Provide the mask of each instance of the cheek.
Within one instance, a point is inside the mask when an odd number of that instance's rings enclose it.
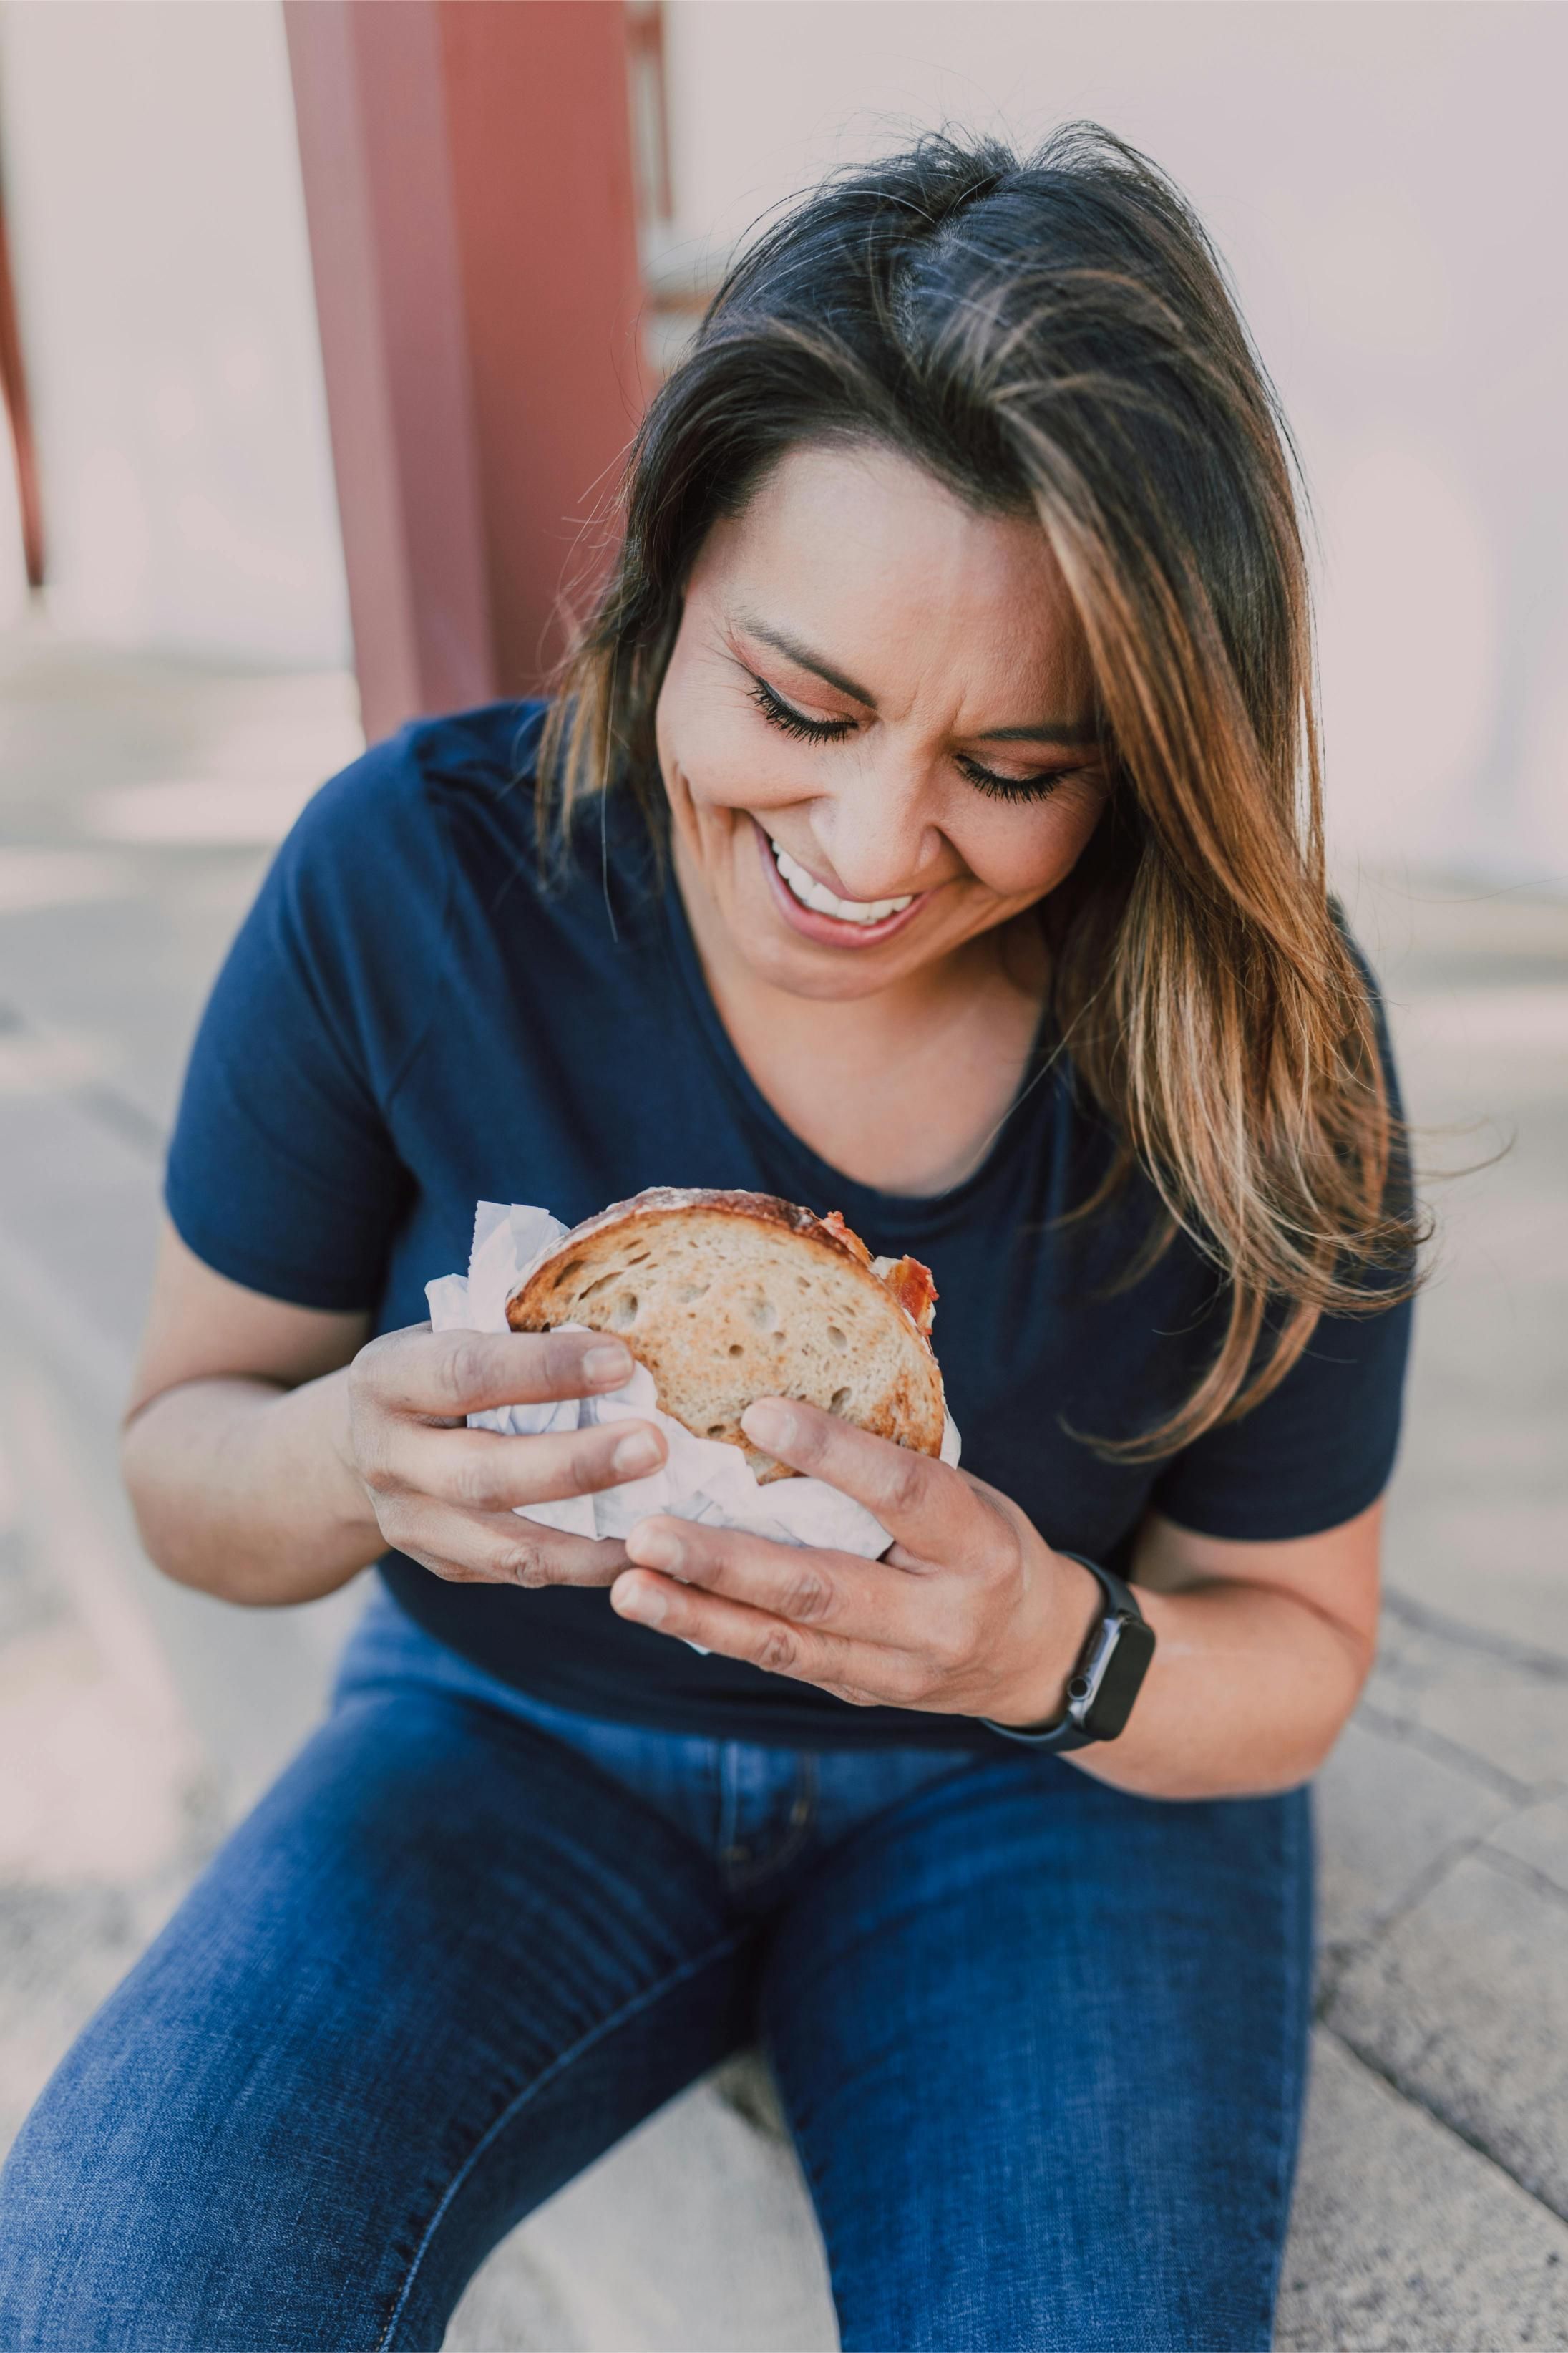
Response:
[[[1038,897],[1063,880],[1076,863],[1094,830],[1105,802],[1101,794],[1070,786],[1037,807],[988,807],[965,826],[966,839],[954,828],[950,836],[973,874],[1003,899]]]
[[[765,730],[747,699],[726,683],[723,692],[681,691],[680,681],[671,680],[661,693],[656,717],[656,740],[667,791],[677,769],[696,811],[775,808],[802,797],[810,788],[795,771],[796,746]]]

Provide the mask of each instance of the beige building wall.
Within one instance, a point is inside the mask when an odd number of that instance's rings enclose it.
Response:
[[[1321,649],[1333,832],[1341,857],[1568,883],[1568,309],[1563,251],[1568,219],[1568,10],[1502,5],[1037,5],[1029,0],[666,0],[677,245],[721,254],[763,210],[830,164],[900,142],[910,128],[951,121],[1032,139],[1060,120],[1090,115],[1151,153],[1186,187],[1230,262],[1253,330],[1296,425],[1321,531]]]
[[[1568,886],[1568,322],[1562,247],[1568,209],[1568,146],[1559,120],[1568,77],[1568,10],[1535,5],[1278,5],[1011,0],[665,0],[676,259],[720,259],[761,212],[826,169],[946,119],[1033,139],[1058,120],[1093,115],[1157,156],[1191,193],[1231,263],[1247,314],[1296,425],[1317,512],[1331,819],[1341,859]],[[288,663],[337,663],[348,653],[343,587],[279,0],[0,0],[0,128],[52,543],[51,619],[69,633]],[[14,530],[1,511],[0,616],[18,608]]]
[[[346,607],[286,51],[279,0],[4,0],[0,7],[0,142],[22,329],[37,427],[50,558],[48,621],[68,635],[280,664],[334,665],[348,659]],[[8,485],[1,512],[0,609],[16,617],[21,591]]]

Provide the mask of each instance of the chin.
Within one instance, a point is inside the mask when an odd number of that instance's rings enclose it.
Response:
[[[885,988],[892,976],[890,968],[870,969],[876,960],[863,957],[845,960],[842,965],[810,954],[791,953],[787,943],[781,952],[770,946],[763,949],[754,939],[736,943],[746,962],[766,981],[785,993],[816,1001],[851,1001]]]

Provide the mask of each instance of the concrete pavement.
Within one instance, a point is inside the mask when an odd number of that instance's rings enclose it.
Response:
[[[1385,876],[1350,889],[1356,926],[1384,976],[1411,1107],[1429,1164],[1493,1164],[1433,1188],[1443,1232],[1438,1274],[1421,1309],[1408,1440],[1390,1504],[1389,1596],[1377,1673],[1322,1782],[1324,1931],[1316,2077],[1278,2341],[1294,2353],[1501,2353],[1568,2345],[1568,903]],[[354,748],[344,681],[234,676],[83,653],[26,636],[0,644],[0,2146],[79,2023],[153,1930],[206,1852],[312,1720],[355,1596],[293,1613],[244,1616],[166,1585],[142,1562],[113,1475],[112,1428],[144,1296],[161,1147],[201,995],[278,833],[306,789]],[[464,2348],[828,2348],[835,2340],[817,2235],[763,2078],[744,2062],[677,2102],[516,2233],[475,2282],[448,2340]]]

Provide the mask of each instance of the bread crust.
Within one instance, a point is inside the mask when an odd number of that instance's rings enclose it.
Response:
[[[652,1374],[659,1406],[694,1432],[741,1447],[761,1482],[795,1474],[752,1446],[740,1428],[740,1414],[758,1395],[798,1395],[914,1451],[939,1454],[946,1416],[941,1377],[927,1330],[935,1289],[918,1261],[878,1261],[836,1213],[827,1219],[775,1196],[712,1188],[656,1187],[603,1209],[570,1231],[524,1271],[506,1305],[510,1328],[538,1332],[569,1321],[616,1333]]]

